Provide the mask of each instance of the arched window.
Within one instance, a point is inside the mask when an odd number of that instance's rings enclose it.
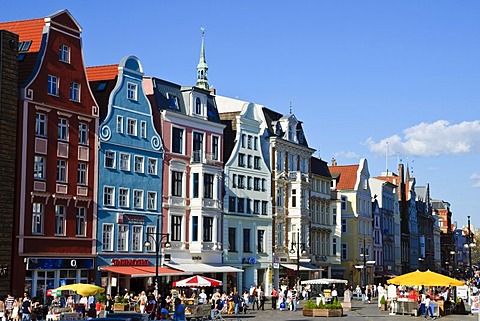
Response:
[[[201,115],[202,113],[202,109],[201,102],[200,98],[197,97],[195,101],[195,114]]]

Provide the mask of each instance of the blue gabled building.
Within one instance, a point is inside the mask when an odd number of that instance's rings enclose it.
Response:
[[[123,293],[126,289],[137,292],[149,288],[153,289],[152,280],[156,262],[155,241],[150,240],[151,246],[144,246],[149,234],[155,234],[161,212],[163,143],[155,124],[155,116],[150,103],[142,89],[143,69],[139,59],[133,56],[127,56],[117,65],[86,68],[91,88],[100,107],[98,182],[98,210],[96,250],[97,254],[97,274],[108,293]]]

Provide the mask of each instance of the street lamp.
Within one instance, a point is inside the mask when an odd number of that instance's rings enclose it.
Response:
[[[300,276],[299,272],[300,270],[300,246],[302,249],[302,255],[306,254],[305,247],[304,243],[300,243],[300,230],[297,230],[297,242],[293,241],[292,240],[290,252],[292,254],[296,252],[297,256],[297,262],[296,281],[296,285],[297,291],[299,290]]]
[[[169,249],[171,246],[169,239],[169,233],[164,234],[160,232],[160,214],[157,217],[156,229],[154,233],[148,232],[146,234],[146,240],[144,244],[145,247],[150,248],[153,244],[148,240],[151,239],[155,245],[156,264],[155,265],[155,296],[162,292],[159,286],[159,254],[162,247],[162,242],[165,238],[164,247]]]
[[[450,252],[452,265],[451,269],[452,277],[456,276],[455,275],[455,256],[456,252],[453,250],[451,251]]]
[[[472,248],[476,246],[475,241],[474,243],[473,237],[471,233],[470,222],[470,216],[467,216],[468,220],[468,230],[467,243],[464,244],[464,247],[469,249],[469,271],[468,276],[472,277],[473,276],[472,259]]]

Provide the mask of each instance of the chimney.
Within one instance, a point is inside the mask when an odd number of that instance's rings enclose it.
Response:
[[[403,164],[398,164],[398,171],[399,179],[400,183],[404,183],[404,169]]]
[[[331,161],[332,165],[333,166],[337,166],[337,162],[335,158],[332,157]]]

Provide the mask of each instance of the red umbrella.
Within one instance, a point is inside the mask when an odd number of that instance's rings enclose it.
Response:
[[[202,276],[194,276],[181,280],[173,282],[173,286],[176,287],[214,287],[222,285],[221,281],[206,277]]]

